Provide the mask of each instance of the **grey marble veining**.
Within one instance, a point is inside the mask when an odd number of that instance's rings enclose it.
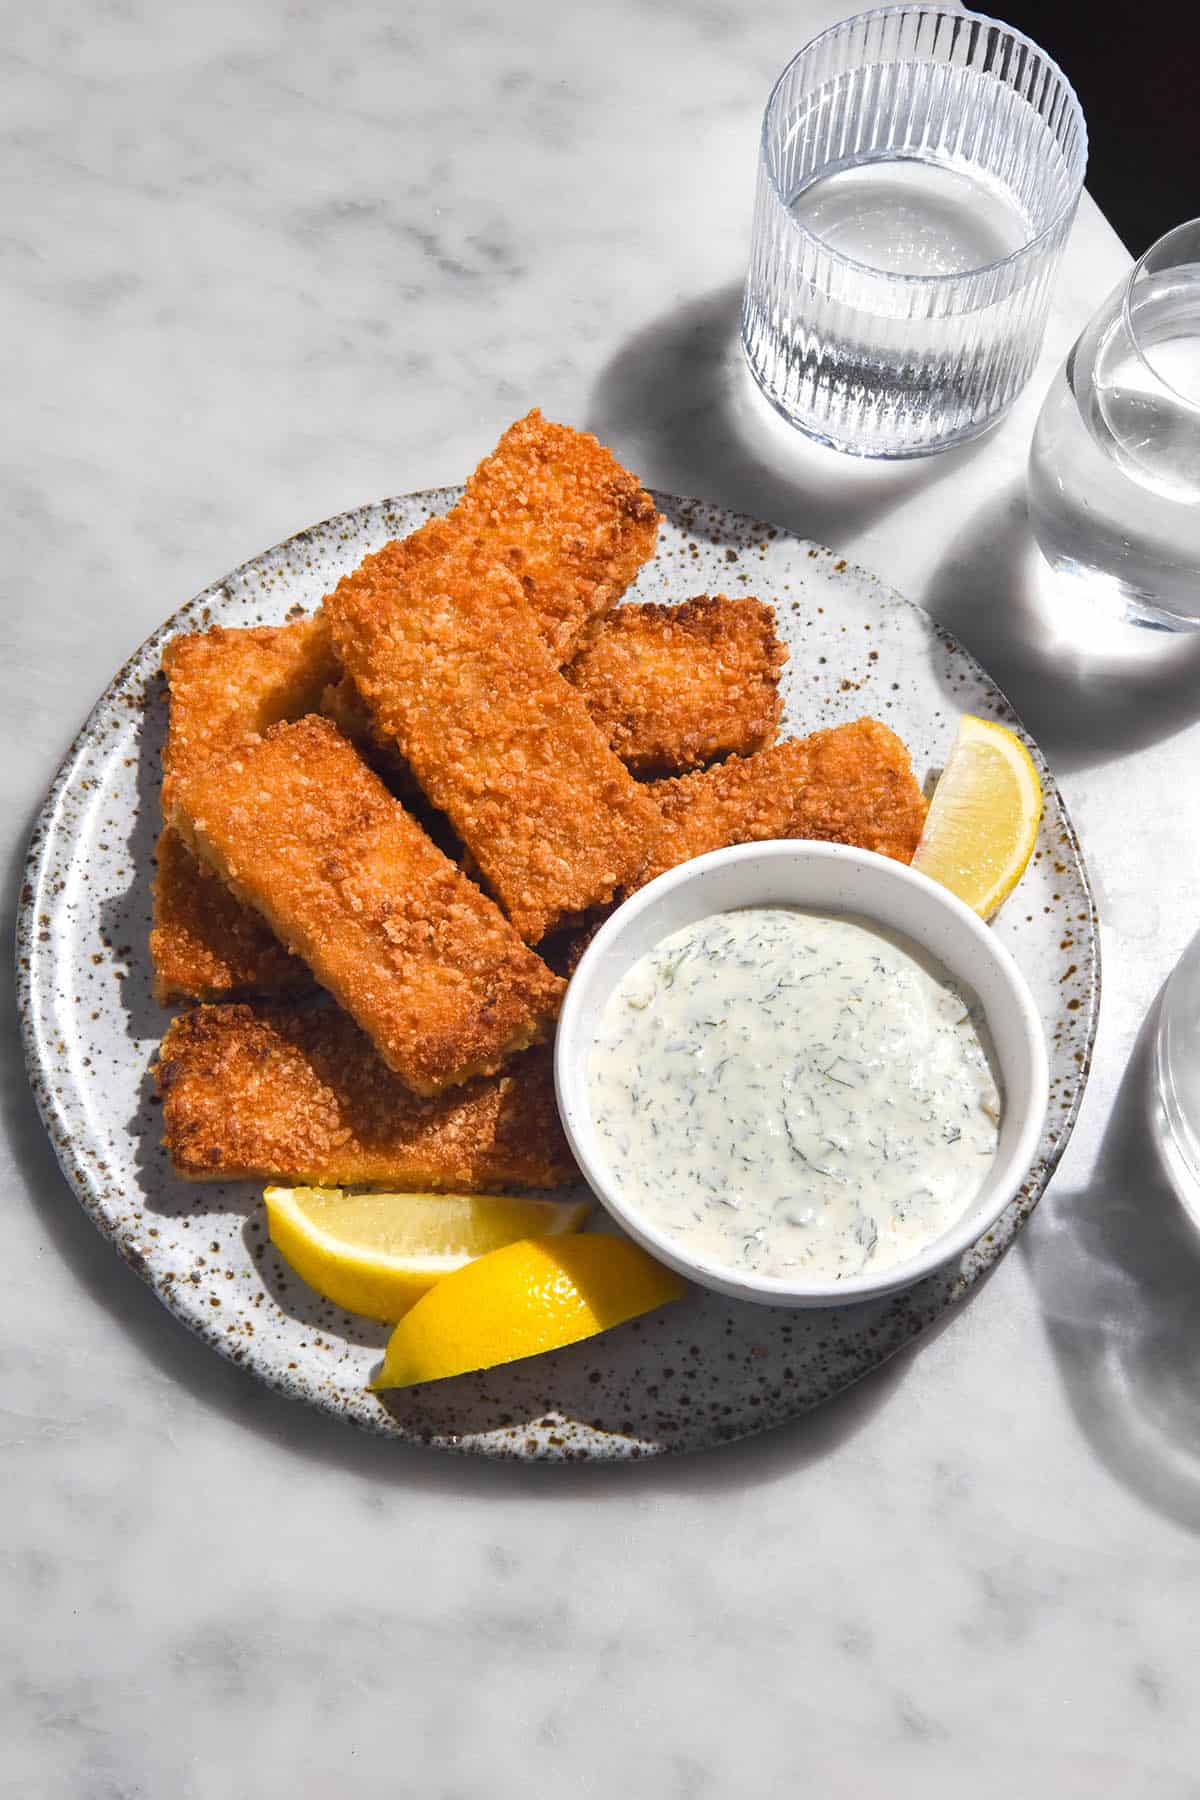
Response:
[[[1131,660],[1060,617],[1029,550],[1018,485],[1033,419],[1052,366],[1128,259],[1093,208],[1084,206],[1062,276],[1042,367],[1012,416],[983,443],[924,464],[863,469],[799,445],[757,407],[729,341],[747,240],[757,118],[770,81],[802,38],[839,15],[827,4],[374,5],[62,3],[10,18],[2,42],[4,385],[11,425],[0,474],[9,549],[0,631],[8,916],[28,824],[62,750],[109,673],[167,611],[228,568],[308,522],[378,495],[457,479],[528,404],[606,433],[647,480],[780,519],[864,561],[954,627],[1007,687],[1059,770],[1098,883],[1108,960],[1099,1056],[1078,1132],[1033,1225],[969,1306],[920,1347],[803,1423],[714,1456],[615,1470],[522,1470],[407,1454],[284,1404],[188,1338],[95,1235],[64,1187],[29,1101],[10,1020],[3,1061],[4,1320],[0,1338],[1,1549],[0,1793],[60,1800],[403,1793],[443,1800],[539,1793],[722,1796],[810,1789],[824,1796],[1200,1796],[1192,1688],[1200,1649],[1200,1253],[1157,1167],[1145,1116],[1146,1013],[1194,925],[1200,874],[1194,648]]]

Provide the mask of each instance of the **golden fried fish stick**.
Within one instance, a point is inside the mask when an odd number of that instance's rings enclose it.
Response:
[[[789,739],[744,759],[734,758],[714,768],[649,786],[663,813],[664,829],[635,885],[640,886],[678,864],[717,848],[772,839],[811,839],[837,842],[875,851],[905,863],[912,860],[927,807],[912,770],[909,753],[895,733],[876,720],[865,718],[799,739]]]
[[[173,1020],[162,1045],[158,1068],[167,1147],[178,1174],[193,1180],[269,1179],[320,1184],[388,1185],[419,1190],[485,1191],[494,1187],[560,1185],[577,1177],[556,1113],[550,1052],[541,1048],[520,1055],[500,1074],[481,1077],[431,1098],[418,1098],[387,1068],[349,1017],[333,1005],[294,1009],[259,1003],[198,1007]]]
[[[426,1094],[499,1068],[508,1056],[545,1036],[556,1013],[563,984],[519,939],[499,910],[448,860],[328,720],[313,716],[278,725],[176,780],[172,824],[239,897],[253,905],[370,1036],[384,1061],[416,1092]]]
[[[326,618],[321,611],[277,627],[216,628],[200,633],[179,634],[168,642],[162,658],[170,689],[168,729],[163,752],[163,811],[170,809],[176,776],[198,768],[223,747],[252,732],[261,733],[277,722],[294,719],[317,710],[323,690],[338,674]]]
[[[788,654],[775,633],[774,609],[753,597],[699,596],[680,605],[628,604],[617,608],[595,627],[565,672],[620,759],[637,775],[684,773],[730,754],[748,756],[772,740],[782,711],[777,680]]]
[[[220,628],[175,636],[162,657],[170,692],[167,736],[163,754],[165,812],[177,772],[200,764],[224,744],[314,708],[324,685],[337,674],[326,620],[320,613],[278,627]],[[215,876],[201,866],[168,826],[159,840],[151,941],[155,997],[164,1005],[177,998],[218,998],[232,994],[277,994],[312,986],[308,970],[282,947],[259,915],[229,894]]]
[[[483,560],[504,566],[517,576],[557,664],[568,661],[586,626],[613,606],[654,552],[659,518],[652,498],[593,435],[545,420],[536,408],[505,431],[495,450],[478,465],[450,519],[478,540]]]
[[[325,602],[337,652],[384,738],[395,743],[433,805],[447,815],[523,940],[535,943],[564,916],[603,902],[637,873],[660,826],[659,811],[632,779],[557,668],[515,577],[479,560],[471,541],[452,520],[434,519],[404,541],[390,543],[342,581]]]

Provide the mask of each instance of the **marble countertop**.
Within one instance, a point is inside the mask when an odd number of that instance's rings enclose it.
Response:
[[[5,387],[13,422],[1,474],[11,579],[2,614],[6,909],[11,919],[26,834],[57,761],[107,676],[166,613],[216,576],[307,523],[373,497],[458,479],[528,405],[599,431],[652,484],[738,506],[834,545],[931,609],[984,658],[1046,749],[1081,829],[1102,906],[1106,990],[1095,1071],[1075,1138],[1036,1217],[990,1281],[919,1346],[797,1425],[714,1454],[617,1468],[525,1468],[430,1457],[366,1438],[277,1398],[190,1338],[100,1240],[65,1187],[29,1099],[10,1010],[3,1029],[4,1290],[0,1793],[51,1800],[407,1794],[449,1800],[524,1794],[922,1796],[1200,1796],[1193,1689],[1200,1648],[1200,1252],[1159,1169],[1145,1114],[1146,1018],[1192,928],[1200,866],[1196,646],[1176,644],[1133,661],[1054,605],[1029,547],[1020,487],[1032,422],[1054,365],[1129,257],[1086,201],[1060,278],[1043,364],[1006,423],[982,443],[928,462],[862,467],[798,443],[751,401],[731,337],[747,244],[757,121],[770,81],[802,39],[840,15],[836,0],[468,4],[61,4],[14,15],[5,36]]]

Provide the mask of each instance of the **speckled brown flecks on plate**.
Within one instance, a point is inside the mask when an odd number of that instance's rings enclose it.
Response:
[[[524,1460],[627,1459],[724,1443],[795,1417],[872,1370],[951,1306],[1006,1250],[1046,1185],[1076,1118],[1094,1042],[1099,986],[1097,917],[1072,824],[1037,747],[1030,745],[1046,791],[1046,807],[1037,856],[995,926],[1028,977],[1045,1025],[1052,1075],[1052,1104],[1030,1179],[995,1227],[954,1267],[883,1303],[816,1313],[759,1308],[701,1293],[586,1344],[506,1368],[377,1399],[365,1391],[387,1332],[315,1297],[280,1262],[266,1239],[256,1188],[192,1186],[175,1180],[159,1143],[161,1124],[148,1072],[167,1016],[152,1000],[147,944],[163,706],[157,672],[164,638],[177,629],[279,622],[298,606],[310,608],[368,552],[454,504],[459,490],[437,490],[371,506],[306,530],[193,599],[125,665],[91,715],[61,767],[34,832],[19,916],[18,981],[31,1081],[66,1176],[92,1220],[168,1307],[213,1347],[278,1390],[369,1429],[432,1447]],[[784,671],[782,736],[873,713],[909,743],[919,778],[942,765],[963,711],[1015,722],[1007,702],[970,656],[926,615],[838,555],[751,519],[660,494],[660,550],[628,598],[671,603],[737,583],[774,604],[791,658]]]

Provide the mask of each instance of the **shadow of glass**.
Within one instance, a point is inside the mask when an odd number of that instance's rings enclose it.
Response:
[[[741,284],[727,286],[671,310],[632,337],[600,373],[590,396],[587,425],[604,441],[618,445],[621,458],[658,489],[712,501],[837,548],[919,488],[923,490],[954,475],[977,453],[984,439],[934,457],[897,462],[860,459],[818,446],[780,418],[761,394],[746,365],[739,339]]]
[[[1093,604],[1056,578],[1038,550],[1029,528],[1022,477],[972,514],[967,525],[948,546],[925,600],[930,612],[969,648],[1003,689],[1059,774],[1103,763],[1182,731],[1200,715],[1200,633],[1153,632],[1112,617],[1099,602]]]
[[[1091,1445],[1110,1472],[1148,1505],[1191,1531],[1200,1535],[1200,1240],[1169,1179],[1159,1151],[1153,1076],[1154,1039],[1159,1009],[1156,1004],[1144,1024],[1117,1096],[1100,1154],[1096,1180],[1080,1190],[1051,1189],[1021,1241],[1072,1409]]]

